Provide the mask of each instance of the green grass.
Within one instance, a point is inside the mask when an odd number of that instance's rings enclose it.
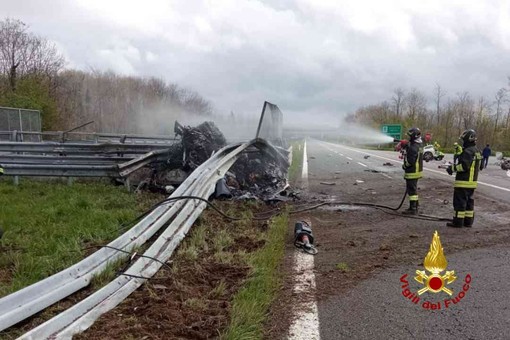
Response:
[[[288,217],[286,214],[275,217],[271,222],[270,227],[266,235],[267,243],[260,249],[249,257],[248,261],[252,269],[250,276],[245,284],[235,296],[233,302],[231,313],[231,320],[228,328],[220,337],[225,340],[237,340],[260,339],[263,337],[264,329],[264,324],[266,320],[268,309],[275,297],[280,286],[281,278],[280,274],[278,270],[284,255],[285,239],[288,221]]]
[[[344,262],[341,262],[336,265],[336,267],[337,269],[344,273],[350,271],[350,268],[348,264]]]
[[[59,181],[32,181],[23,179],[19,186],[14,186],[10,180],[4,179],[0,182],[0,227],[5,231],[0,243],[0,296],[6,295],[47,277],[81,260],[85,254],[83,248],[92,245],[106,244],[117,236],[119,225],[131,220],[154,203],[154,199],[144,195],[138,196],[128,193],[124,188],[98,182],[86,183],[74,183],[71,187]]]
[[[302,169],[303,157],[303,149],[304,141],[303,140],[299,141],[292,141],[291,145],[293,149],[292,159],[292,163],[288,171],[288,177],[290,181],[294,183],[300,179],[300,170]]]

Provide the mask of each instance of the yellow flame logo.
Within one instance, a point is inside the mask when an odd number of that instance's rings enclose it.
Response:
[[[438,274],[443,271],[447,268],[447,261],[444,255],[443,248],[437,231],[435,231],[430,247],[430,249],[424,260],[424,267],[429,271],[434,274]]]
[[[455,271],[448,271],[443,275],[439,274],[446,269],[448,263],[444,254],[439,235],[435,230],[429,250],[424,260],[424,268],[432,274],[428,276],[425,271],[417,270],[415,280],[420,283],[426,286],[418,291],[419,296],[420,295],[428,291],[435,293],[442,291],[452,296],[453,291],[445,287],[446,284],[450,284],[456,280]]]

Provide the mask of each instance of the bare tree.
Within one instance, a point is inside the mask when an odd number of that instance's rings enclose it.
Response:
[[[27,75],[45,76],[51,79],[64,67],[64,58],[58,51],[54,44],[29,32],[26,24],[19,20],[7,19],[0,22],[0,72],[7,77],[9,86],[15,92],[18,78]]]
[[[394,90],[394,95],[392,98],[392,100],[395,111],[396,116],[399,117],[403,114],[402,113],[404,102],[405,93],[402,88],[398,88]]]
[[[458,105],[455,101],[449,100],[446,106],[445,111],[445,120],[444,124],[445,128],[445,145],[450,145],[451,137],[451,128],[452,128],[456,110]]]
[[[458,100],[458,110],[457,115],[458,113],[459,129],[459,133],[463,130],[467,129],[474,128],[475,120],[474,102],[471,97],[468,91],[457,94]]]
[[[495,138],[498,126],[499,119],[502,112],[502,106],[504,102],[506,97],[507,91],[505,88],[500,88],[496,94],[495,98],[496,110],[495,115],[495,119],[493,135],[493,142]]]
[[[424,116],[426,113],[426,107],[427,101],[424,95],[416,89],[412,89],[411,92],[406,95],[405,99],[407,110],[407,115],[411,121],[415,121],[420,116]]]
[[[510,106],[507,111],[506,120],[505,129],[509,129],[510,127]]]
[[[436,109],[437,125],[441,124],[440,123],[441,103],[441,99],[447,94],[442,91],[441,86],[437,83],[436,82],[435,93],[435,99]]]

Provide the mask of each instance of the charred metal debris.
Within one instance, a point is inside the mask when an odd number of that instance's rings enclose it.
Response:
[[[189,174],[216,152],[227,145],[226,138],[213,122],[208,121],[194,127],[181,125],[176,121],[174,129],[175,134],[181,139],[169,148],[166,160],[154,162],[130,176],[130,180],[136,187],[136,191],[147,190],[166,193],[170,193],[186,179]],[[215,192],[213,196],[218,199],[230,198],[239,199],[259,199],[265,201],[279,201],[288,199],[289,195],[288,190],[289,186],[287,176],[289,165],[289,151],[282,147],[271,145],[269,146],[249,148],[239,157],[225,177],[218,181]]]

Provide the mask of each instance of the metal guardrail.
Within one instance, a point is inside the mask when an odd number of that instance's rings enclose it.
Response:
[[[111,177],[113,178],[120,177],[118,167],[117,165],[70,165],[66,164],[60,165],[59,164],[53,165],[49,164],[45,165],[35,164],[7,164],[3,166],[5,176],[32,176],[67,177]]]
[[[159,160],[165,160],[165,156],[168,152],[169,144],[131,144],[107,143],[103,144],[63,143],[54,143],[48,142],[42,143],[0,142],[0,163],[3,167],[5,176],[40,176],[63,177],[108,177],[115,178],[124,177],[150,163]]]
[[[19,155],[14,160],[14,162],[2,164],[5,176],[39,176],[62,177],[105,177],[116,178],[125,177],[137,170],[155,161],[162,161],[166,159],[167,149],[152,151],[133,159],[117,157],[112,159],[124,161],[122,163],[104,162],[100,162],[97,164],[93,164],[98,158],[86,157],[77,158],[75,156],[73,160],[67,160],[67,157],[51,157],[52,163],[48,163],[44,164],[40,159],[47,156],[31,157],[27,158]],[[87,164],[84,160],[91,158],[94,160]],[[81,161],[75,164],[76,159]],[[63,163],[60,161],[64,159]]]
[[[149,257],[140,257],[125,274],[151,278],[169,258],[196,219],[205,208],[205,203],[191,199],[167,204],[156,208],[127,232],[109,244],[109,246],[129,251],[144,243],[172,219],[171,223],[166,229],[144,254]],[[127,255],[109,248],[102,248],[96,252],[73,266],[19,291],[0,299],[0,331],[25,319],[88,285],[93,276],[103,271],[108,264]],[[79,303],[22,336],[20,339],[69,338],[73,335],[86,329],[102,314],[113,308],[142,284],[145,280],[127,276],[120,276],[104,287]],[[217,180],[222,178],[242,152],[253,145],[265,150],[272,147],[260,140],[255,140],[248,143],[232,145],[225,147],[196,169],[170,197],[189,195],[207,198],[213,193]]]
[[[25,153],[23,152],[44,154],[53,153],[67,155],[79,154],[88,155],[128,154],[135,154],[146,153],[155,150],[168,148],[168,145],[162,144],[131,144],[109,143],[98,144],[76,143],[56,143],[48,142],[39,143],[23,142],[0,142],[0,152]]]
[[[170,144],[174,143],[176,139],[174,136],[162,135],[121,134],[111,133],[79,132],[55,131],[45,131],[41,132],[33,131],[20,131],[15,130],[11,131],[0,131],[0,136],[12,142],[20,142],[24,140],[25,136],[38,137],[42,141],[57,141],[70,143],[75,142],[87,142],[92,143],[113,142],[129,144],[146,144],[150,143],[155,144]]]
[[[7,164],[45,164],[49,165],[54,164],[88,164],[92,165],[103,164],[112,164],[123,163],[131,159],[135,156],[127,156],[123,157],[117,156],[69,156],[47,155],[14,154],[10,153],[8,154],[0,154],[0,164],[4,165]]]

